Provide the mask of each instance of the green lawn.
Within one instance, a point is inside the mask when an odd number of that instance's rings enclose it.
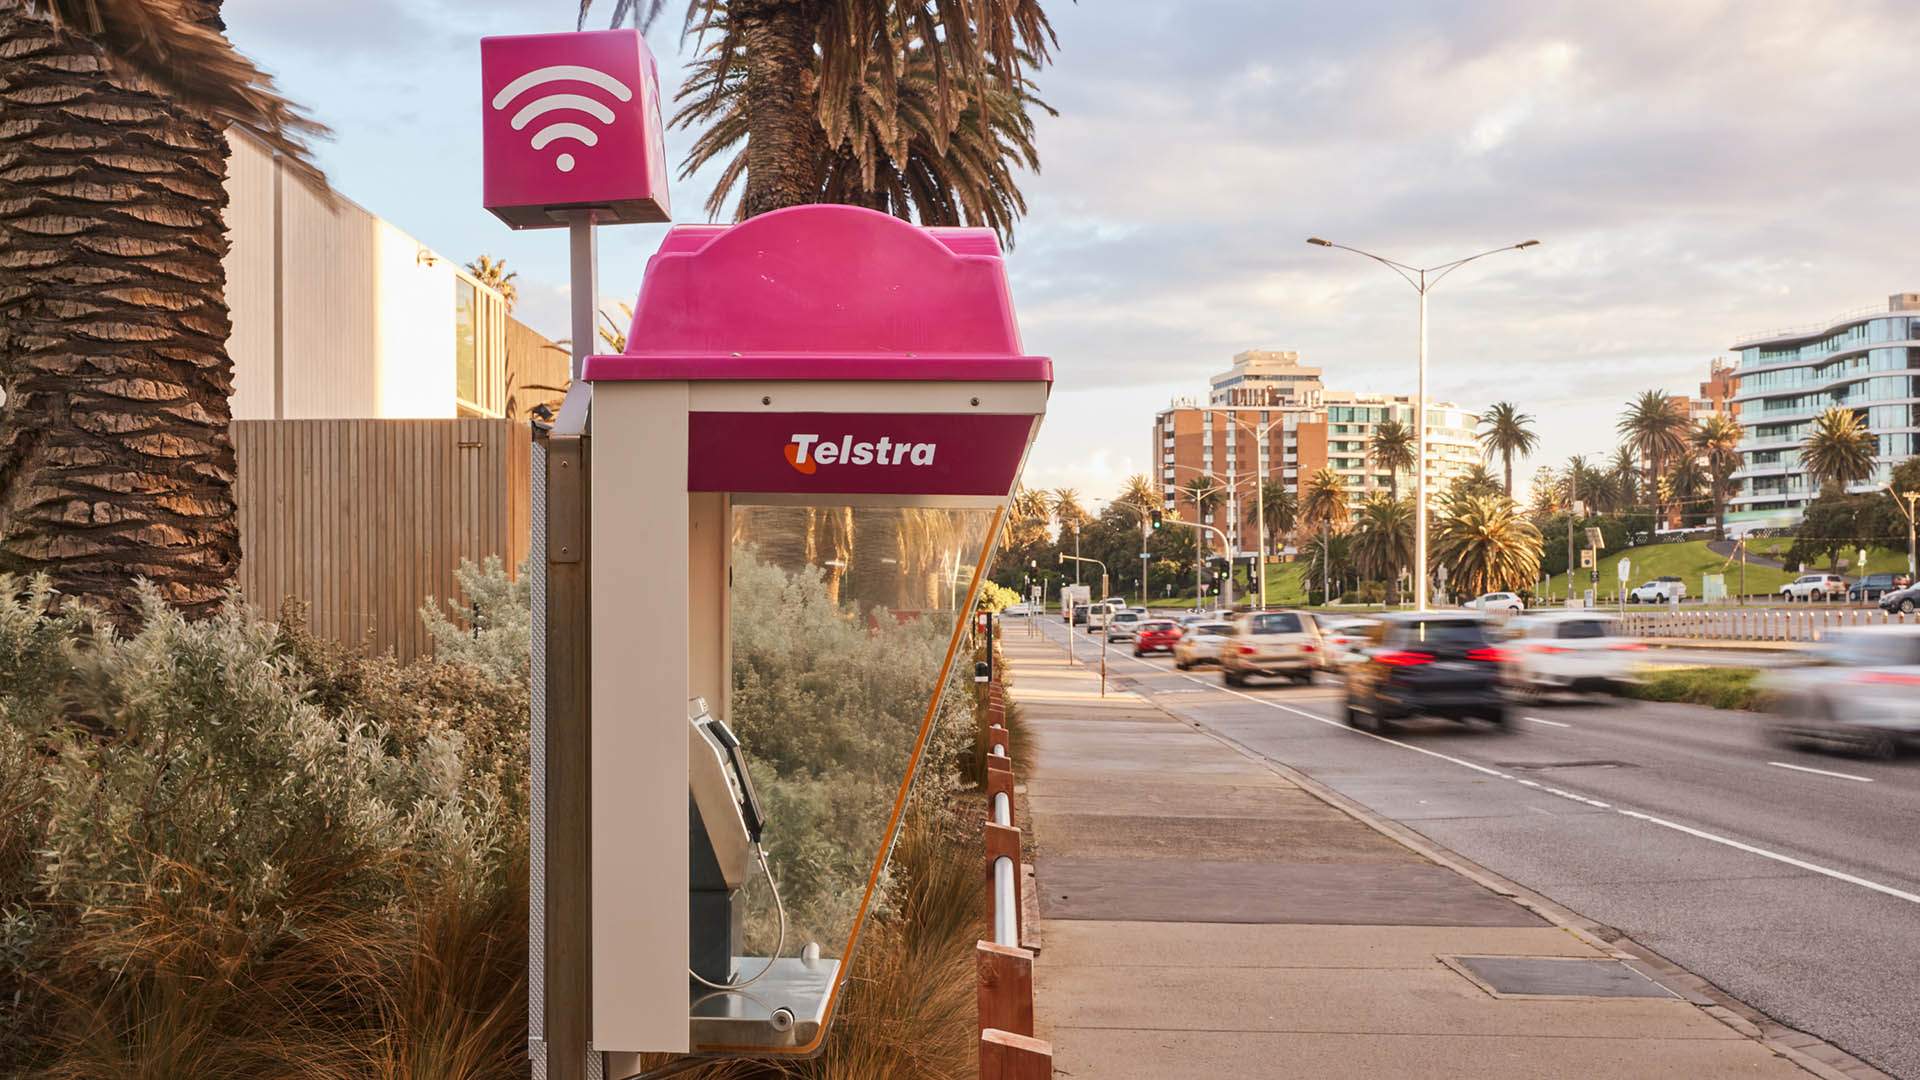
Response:
[[[1301,578],[1306,564],[1297,561],[1292,563],[1270,564],[1265,567],[1268,590],[1267,597],[1269,606],[1300,606],[1306,604],[1306,590]],[[1191,609],[1194,605],[1194,594],[1188,593],[1167,598],[1155,598],[1149,602],[1149,608]],[[1237,606],[1243,604],[1247,599],[1240,584],[1236,583],[1234,598]]]
[[[1689,599],[1703,596],[1702,576],[1711,573],[1723,573],[1729,594],[1741,591],[1741,565],[1707,549],[1707,540],[1656,544],[1603,555],[1600,561],[1596,596],[1611,600],[1619,586],[1617,566],[1623,555],[1631,560],[1629,588],[1661,576],[1678,576],[1684,581]],[[1774,593],[1795,575],[1774,568],[1758,566],[1748,562],[1745,573],[1745,595],[1766,595]],[[1557,575],[1549,581],[1549,595],[1563,599],[1567,594],[1566,575]],[[1589,586],[1588,571],[1575,568],[1575,588],[1582,591]],[[1585,539],[1576,535],[1576,552]],[[1556,538],[1548,538],[1547,543],[1555,543]],[[1562,535],[1556,542],[1565,544]]]
[[[1879,546],[1868,547],[1867,573],[1904,571],[1908,562],[1906,552]],[[1790,537],[1754,538],[1747,543],[1750,553],[1769,556],[1784,561],[1795,540]],[[1809,563],[1809,569],[1825,569],[1824,559],[1818,563]],[[1850,566],[1846,572],[1851,576],[1856,576],[1861,572],[1858,567]],[[1857,548],[1846,553],[1844,557],[1850,560],[1857,558]]]

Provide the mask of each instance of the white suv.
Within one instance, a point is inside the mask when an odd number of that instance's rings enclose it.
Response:
[[[1794,581],[1781,586],[1779,594],[1786,602],[1820,600],[1825,601],[1845,598],[1849,587],[1845,578],[1840,575],[1831,573],[1813,573],[1802,575]]]
[[[1663,576],[1644,583],[1627,593],[1627,603],[1667,603],[1686,597],[1686,589],[1684,583],[1679,577]]]

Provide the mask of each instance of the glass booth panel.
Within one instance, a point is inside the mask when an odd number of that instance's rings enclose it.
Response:
[[[730,978],[738,990],[694,983],[695,1050],[720,1048],[702,1033],[736,1048],[751,1024],[726,1025],[726,1034],[700,1020],[720,1013],[749,1019],[790,1006],[803,1023],[810,1007],[825,1030],[844,971],[835,963],[851,957],[864,918],[889,904],[883,863],[898,824],[908,769],[923,750],[929,768],[949,769],[961,749],[971,752],[970,694],[941,692],[972,675],[959,643],[997,522],[998,510],[886,506],[736,506],[732,515],[730,614],[731,685],[725,720],[739,744],[759,804],[765,865],[734,898],[738,957]],[[800,1029],[790,1044],[761,1043],[765,1049],[809,1050],[819,1036]],[[764,980],[750,984],[770,957],[781,958]],[[696,907],[696,959],[701,946]]]

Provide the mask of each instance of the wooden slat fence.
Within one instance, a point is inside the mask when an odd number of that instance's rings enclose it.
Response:
[[[362,420],[237,420],[232,427],[238,460],[237,504],[242,547],[241,586],[249,601],[271,616],[289,596],[307,604],[309,624],[317,635],[410,659],[431,650],[417,610],[430,597],[458,597],[454,571],[461,559],[498,555],[514,572],[529,554],[529,434],[524,423],[498,419]]]

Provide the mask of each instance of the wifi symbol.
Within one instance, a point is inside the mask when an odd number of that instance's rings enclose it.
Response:
[[[493,96],[490,107],[502,111],[526,91],[553,82],[578,82],[592,84],[622,102],[631,100],[633,91],[613,76],[594,68],[576,65],[553,65],[531,71],[515,79]],[[576,93],[555,93],[538,97],[526,103],[511,117],[510,126],[519,132],[544,114],[562,110],[582,112],[604,125],[612,125],[615,113],[601,101]],[[531,147],[540,151],[557,140],[572,139],[588,147],[597,145],[598,135],[585,124],[564,120],[540,127],[532,134]],[[561,152],[553,161],[560,172],[569,172],[577,165],[572,153]]]

